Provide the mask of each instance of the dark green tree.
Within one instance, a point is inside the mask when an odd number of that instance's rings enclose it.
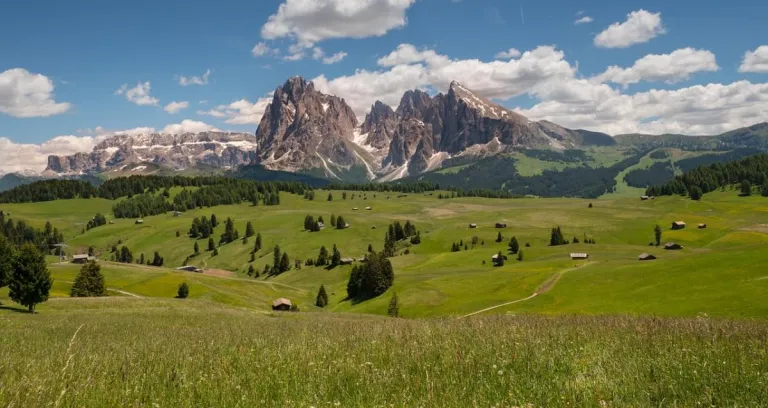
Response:
[[[15,248],[11,246],[4,236],[0,234],[0,288],[8,286],[13,269],[13,264],[16,253]]]
[[[497,243],[499,243],[503,241],[503,237],[501,233],[502,232],[498,232],[496,240]]]
[[[339,229],[345,229],[346,227],[346,223],[343,217],[341,215],[337,217],[336,222],[336,228]]]
[[[371,244],[370,245],[369,243],[367,252],[370,253],[374,252],[373,248]]]
[[[15,302],[27,307],[30,313],[33,313],[36,305],[48,300],[49,295],[53,280],[47,267],[44,254],[39,251],[33,244],[24,244],[20,249],[18,253],[13,260],[13,269],[9,281],[9,297]]]
[[[248,269],[247,275],[253,277],[256,272],[254,266],[251,264]]]
[[[562,232],[560,226],[552,227],[550,241],[550,246],[556,246],[563,245],[567,244],[567,241],[565,240]]]
[[[337,266],[341,264],[341,254],[336,245],[334,243],[333,250],[331,260],[331,267],[333,267]]]
[[[212,257],[220,255],[219,254],[218,248],[214,248],[213,252],[212,253]]]
[[[316,223],[313,216],[309,215],[305,215],[304,225],[304,229],[308,231],[315,231],[315,227],[314,227]]]
[[[505,263],[504,256],[500,250],[497,255],[496,267],[497,266],[504,266]]]
[[[260,233],[257,233],[256,239],[255,242],[254,252],[258,252],[262,247],[262,238]]]
[[[523,261],[524,259],[523,250],[520,250],[518,253],[517,260],[519,261]]]
[[[199,254],[199,246],[197,242],[195,242],[194,245],[194,254]]]
[[[519,249],[519,243],[515,236],[513,236],[510,241],[508,245],[510,253],[514,254],[518,253]]]
[[[337,224],[337,220],[335,215],[333,214],[332,213],[330,220],[331,225],[334,229],[335,228]]]
[[[744,179],[741,183],[740,191],[742,196],[751,196],[752,194],[752,185],[749,180]]]
[[[289,257],[287,253],[283,253],[279,264],[279,273],[284,273],[290,270],[291,266]]]
[[[318,257],[316,263],[319,266],[324,266],[328,264],[329,253],[328,253],[327,249],[323,246],[321,246]]]
[[[280,245],[276,245],[273,250],[273,265],[278,271],[279,269],[282,256],[281,250],[279,246]]]
[[[176,297],[180,299],[186,299],[189,295],[189,288],[188,283],[184,282],[179,285],[177,292],[177,296]]]
[[[153,266],[160,267],[164,264],[164,258],[160,256],[158,252],[155,252],[154,255],[151,265]]]
[[[383,294],[394,283],[394,272],[390,261],[381,254],[370,254],[367,262],[355,266],[351,272],[347,287],[347,294],[350,299],[363,300],[372,298]]]
[[[396,293],[394,293],[389,303],[388,308],[387,314],[391,317],[399,317],[399,303],[398,298]]]
[[[210,218],[210,224],[213,229],[219,225],[217,218],[215,214],[212,214]]]
[[[333,197],[332,193],[329,192],[328,196],[327,201],[333,201]]]
[[[248,238],[254,235],[255,233],[252,223],[249,221],[248,220],[246,227],[245,233],[245,237]]]
[[[214,242],[213,237],[209,237],[208,244],[208,251],[212,251],[216,249],[215,240]]]
[[[654,231],[655,245],[658,246],[660,245],[662,237],[662,228],[657,224],[654,229]]]
[[[701,188],[697,186],[693,186],[689,191],[689,195],[691,199],[697,201],[701,200],[703,193],[702,189]]]
[[[316,306],[322,308],[326,307],[329,301],[328,296],[324,287],[324,285],[321,285],[316,298]]]
[[[762,184],[761,191],[761,195],[764,197],[768,197],[768,179]]]
[[[74,282],[70,292],[70,297],[97,297],[108,296],[103,275],[102,276],[100,265],[93,261],[89,261],[81,267],[80,271]]]

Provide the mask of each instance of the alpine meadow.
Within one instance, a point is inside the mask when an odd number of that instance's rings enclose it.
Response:
[[[768,209],[768,2],[714,2],[535,2],[436,0],[190,0],[181,7],[165,2],[111,2],[107,8],[84,0],[8,2],[0,32],[0,57],[0,407],[264,407],[333,408],[768,407]]]

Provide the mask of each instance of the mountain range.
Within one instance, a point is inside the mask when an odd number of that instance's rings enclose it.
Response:
[[[209,171],[236,170],[246,166],[258,165],[268,170],[302,173],[335,181],[390,181],[414,177],[443,168],[446,164],[475,163],[485,158],[529,151],[563,152],[605,147],[610,148],[647,150],[656,147],[672,147],[687,150],[725,150],[747,147],[768,149],[768,122],[716,136],[650,135],[620,135],[615,138],[603,133],[566,128],[547,121],[534,121],[484,98],[457,82],[452,82],[447,92],[431,95],[419,89],[406,91],[395,109],[377,100],[361,123],[343,98],[322,93],[313,84],[300,77],[292,77],[274,91],[273,96],[254,134],[210,131],[202,133],[118,135],[102,141],[90,152],[83,152],[68,156],[50,156],[43,177],[90,175],[113,176],[165,172],[205,170]]]

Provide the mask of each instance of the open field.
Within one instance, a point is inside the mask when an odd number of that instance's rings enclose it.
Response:
[[[464,319],[391,319],[373,316],[319,313],[287,313],[280,318],[248,309],[227,307],[201,299],[180,300],[121,298],[53,300],[37,316],[0,310],[3,339],[0,346],[0,406],[63,406],[92,407],[119,406],[172,407],[180,406],[399,407],[514,407],[761,406],[768,398],[768,322],[737,322],[707,318],[677,319],[610,317],[481,316]]]
[[[421,232],[422,244],[409,247],[410,254],[392,258],[396,276],[394,288],[381,297],[358,304],[345,301],[346,283],[351,267],[294,269],[277,277],[253,279],[245,275],[254,240],[222,246],[218,257],[206,252],[207,240],[197,241],[203,253],[189,262],[200,267],[233,271],[241,280],[226,279],[155,268],[112,264],[103,266],[108,287],[152,297],[172,297],[180,281],[190,281],[193,296],[236,306],[267,310],[270,300],[281,295],[293,299],[304,310],[311,310],[318,287],[325,284],[330,296],[330,311],[384,314],[392,292],[398,292],[404,317],[461,315],[530,296],[551,281],[538,297],[491,312],[647,314],[657,315],[759,317],[768,316],[768,275],[762,267],[768,259],[768,234],[759,226],[768,224],[768,200],[762,197],[738,197],[735,192],[715,192],[698,202],[680,197],[666,197],[644,202],[638,198],[608,197],[593,201],[577,199],[518,199],[506,200],[475,198],[439,200],[436,193],[397,198],[396,193],[348,193],[348,200],[342,200],[342,192],[333,191],[334,201],[327,201],[327,192],[319,190],[314,201],[283,193],[281,205],[272,207],[243,205],[223,206],[190,211],[177,218],[169,214],[145,218],[145,225],[134,225],[134,220],[121,219],[81,234],[82,225],[96,211],[109,214],[112,202],[104,200],[67,200],[44,203],[0,206],[2,210],[40,225],[48,220],[66,232],[67,244],[74,250],[95,246],[103,259],[109,259],[109,249],[122,241],[138,257],[143,252],[149,259],[156,250],[165,258],[166,269],[180,266],[191,253],[195,241],[185,236],[193,218],[215,213],[221,223],[230,216],[242,235],[249,220],[263,237],[263,247],[253,264],[259,271],[272,262],[272,248],[277,244],[294,259],[315,258],[322,244],[329,250],[336,244],[344,257],[363,257],[369,244],[381,250],[389,222],[412,220]],[[345,230],[326,229],[315,233],[303,231],[303,220],[305,215],[322,216],[328,225],[331,214],[342,215],[352,228]],[[519,263],[512,255],[504,267],[492,268],[489,256],[506,249],[506,243],[513,235],[519,239],[525,260]],[[596,239],[595,246],[581,243],[549,248],[549,228],[560,225],[567,239],[589,237]],[[649,246],[656,223],[664,227],[662,242],[674,241],[686,247],[681,251],[669,251]],[[55,279],[72,281],[77,268],[52,266]],[[589,252],[588,265],[570,260],[569,252]],[[672,232],[668,227],[674,219],[688,221],[688,229]],[[636,255],[648,251],[659,257],[656,261],[638,263]],[[469,245],[468,251],[450,252],[451,243],[461,241]],[[54,295],[67,295],[68,284],[59,282]],[[495,221],[509,224],[507,229],[494,229]],[[495,243],[497,232],[502,231],[504,242]],[[478,244],[471,249],[472,236],[478,236]],[[696,229],[697,223],[707,223],[708,229]],[[217,240],[224,227],[218,226],[214,235]],[[468,223],[478,223],[478,229],[468,229]]]

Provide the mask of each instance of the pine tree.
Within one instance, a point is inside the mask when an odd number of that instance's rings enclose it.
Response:
[[[253,206],[258,206],[259,204],[259,194],[256,192],[254,192],[251,197],[251,202]]]
[[[373,249],[372,244],[369,244],[368,247],[367,252],[370,253],[374,252]]]
[[[20,249],[18,253],[13,260],[13,269],[9,281],[9,297],[15,302],[27,307],[30,313],[33,313],[36,305],[43,302],[47,301],[53,281],[46,264],[45,257],[33,244],[24,244]]]
[[[273,267],[279,270],[281,259],[281,253],[280,246],[276,245],[273,250]]]
[[[328,196],[327,201],[333,201],[333,197],[332,193],[329,192]]]
[[[255,233],[252,223],[250,222],[251,221],[247,222],[245,233],[245,237],[248,238],[254,235]]]
[[[93,261],[89,261],[81,267],[80,271],[74,282],[70,292],[70,297],[98,297],[107,296],[107,291],[103,275],[101,273],[101,269],[99,264]]]
[[[289,271],[291,268],[290,261],[289,257],[287,253],[283,253],[280,261],[279,268],[279,272],[282,273]]]
[[[161,267],[164,263],[164,259],[160,256],[158,252],[155,252],[154,255],[152,263],[153,266]]]
[[[656,225],[654,229],[655,245],[658,246],[660,245],[662,237],[662,230],[660,226],[658,225]]]
[[[347,293],[349,298],[363,300],[378,296],[384,293],[394,283],[394,274],[391,263],[383,254],[370,254],[366,263],[357,265],[352,269],[347,287]]]
[[[346,223],[343,217],[341,215],[337,217],[336,222],[336,228],[338,229],[342,229],[346,228]]]
[[[194,245],[194,254],[199,254],[199,247],[198,242],[195,242]]]
[[[12,274],[14,261],[16,254],[15,248],[11,246],[4,236],[0,234],[0,288],[8,286]]]
[[[389,303],[388,308],[387,314],[391,317],[399,317],[399,305],[398,298],[396,293],[394,293]]]
[[[515,236],[513,236],[510,241],[508,245],[510,253],[514,254],[518,253],[519,249],[519,245],[518,241]]]
[[[254,266],[251,264],[248,269],[247,275],[249,276],[253,276],[256,272]]]
[[[740,191],[742,196],[751,196],[752,194],[752,187],[751,183],[747,180],[743,180],[741,183]]]
[[[501,232],[498,232],[496,240],[497,243],[499,243],[503,241],[503,238]]]
[[[262,238],[260,233],[258,233],[256,237],[255,246],[255,252],[259,251],[262,247]]]
[[[316,264],[319,266],[323,266],[327,265],[328,261],[328,254],[329,256],[327,249],[323,246],[321,246],[317,260]]]
[[[176,234],[177,239],[179,236],[180,238],[180,233],[177,229]]]
[[[218,248],[214,248],[213,252],[212,253],[212,257],[218,256],[219,254]]]
[[[701,200],[703,193],[701,188],[697,186],[693,186],[689,191],[689,195],[691,199],[697,201]]]
[[[520,250],[518,253],[517,260],[519,261],[523,261],[524,257],[523,254],[523,250]]]
[[[334,229],[336,227],[337,223],[337,222],[336,218],[334,214],[332,214],[330,220],[331,225]]]
[[[328,303],[328,296],[324,287],[324,285],[321,285],[316,298],[316,306],[322,308],[326,307]]]
[[[504,256],[500,250],[497,255],[496,267],[497,266],[504,266],[505,261],[504,260]]]
[[[138,261],[138,264],[142,264],[141,265],[145,264],[145,257],[143,252],[142,254],[141,252],[140,257]]]
[[[315,218],[310,215],[306,215],[305,217],[304,224],[304,229],[308,231],[315,231],[314,225],[316,224],[315,220],[313,219]]]
[[[184,282],[179,285],[177,292],[177,298],[182,299],[186,299],[189,295],[189,288],[188,283]]]
[[[215,242],[212,237],[209,237],[208,244],[208,251],[213,251],[216,249]]]
[[[761,191],[761,195],[764,197],[768,197],[768,179],[762,184]]]
[[[337,266],[341,264],[341,254],[336,245],[334,243],[331,261],[331,267],[333,267]]]
[[[210,218],[210,224],[213,229],[219,225],[217,218],[215,214],[212,214]]]

